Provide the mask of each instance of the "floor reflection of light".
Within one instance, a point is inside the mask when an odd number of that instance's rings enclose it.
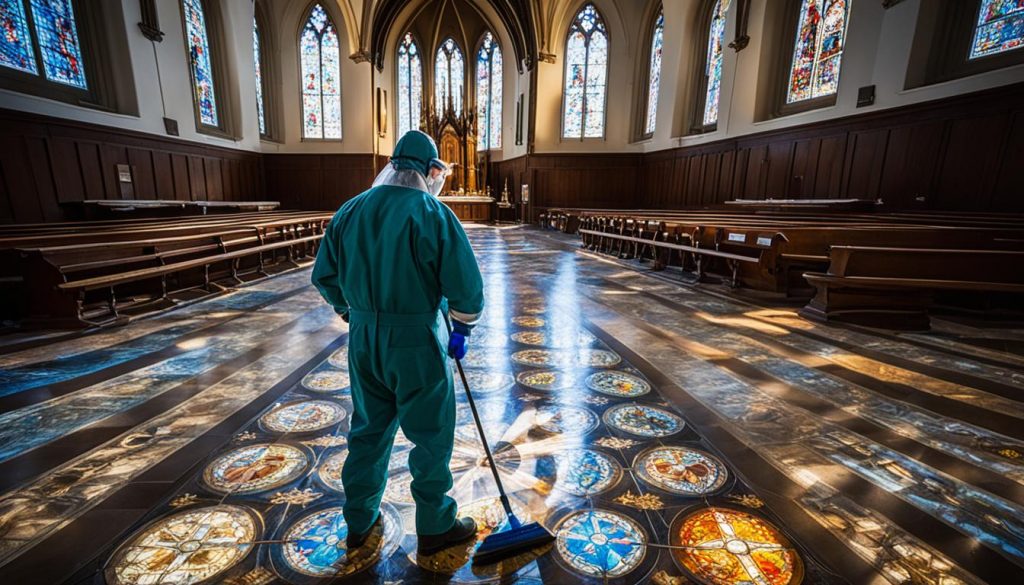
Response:
[[[743,317],[719,317],[700,311],[699,311],[694,314],[698,318],[713,324],[726,326],[736,328],[744,328],[751,329],[766,334],[776,336],[788,335],[789,331],[781,327],[767,323],[754,319]]]
[[[176,344],[176,347],[183,350],[192,350],[204,347],[208,344],[209,338],[205,336],[195,338],[182,341]]]

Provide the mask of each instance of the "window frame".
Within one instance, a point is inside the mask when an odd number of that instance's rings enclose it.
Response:
[[[782,117],[833,106],[837,103],[839,92],[838,84],[842,81],[842,65],[845,61],[840,65],[839,80],[837,84],[837,91],[830,95],[807,99],[792,103],[786,102],[792,67],[793,55],[796,44],[796,34],[799,24],[800,11],[804,0],[788,0],[783,20],[782,38],[786,40],[778,54],[777,73],[778,80],[774,102],[773,118]],[[849,22],[852,12],[852,0],[846,0],[847,6],[844,27],[842,52],[846,56]]]
[[[653,43],[658,24],[659,17],[662,21],[662,39],[664,44],[664,10],[663,5],[659,3],[648,23],[647,30],[644,62],[647,66],[642,72],[642,80],[639,86],[643,91],[636,133],[639,140],[647,140],[653,137],[657,128],[657,114],[655,110],[655,128],[650,131],[646,129],[647,116],[651,99],[650,85],[651,79],[651,60],[653,56]],[[663,71],[664,63],[664,51],[659,68]],[[660,94],[661,86],[659,75],[659,82],[658,93]]]
[[[494,47],[488,59],[489,72],[488,81],[488,104],[493,103],[493,65],[496,53],[502,60],[504,55],[498,37],[488,29],[481,34],[474,53],[474,71],[477,75],[473,77],[474,95],[474,111],[478,110],[479,98],[477,85],[479,62],[478,57],[483,45],[486,35],[490,33]],[[479,130],[478,135],[477,152],[485,152],[493,150],[502,150],[504,142],[503,130],[504,110],[503,96],[504,86],[504,81],[502,78],[502,95],[498,96],[501,103],[500,118],[502,122],[497,129],[501,146],[491,147],[492,128],[490,126],[490,116],[488,116],[488,140],[485,148],[479,148]],[[502,76],[504,72],[504,65],[502,61]],[[477,123],[479,128],[480,121],[478,118]]]
[[[189,89],[193,106],[193,116],[196,132],[217,137],[232,139],[237,138],[232,133],[232,124],[230,120],[230,110],[227,106],[229,93],[227,87],[225,72],[227,66],[224,53],[221,49],[223,45],[223,22],[219,4],[208,0],[198,0],[202,6],[208,46],[210,53],[210,62],[213,78],[215,94],[215,107],[218,119],[218,125],[210,125],[202,122],[200,111],[195,89],[196,83],[194,71],[191,62],[191,56],[187,30],[188,25],[185,14],[184,0],[178,0],[178,4],[186,65],[190,84]]]
[[[404,40],[407,35],[410,37],[412,43],[417,49],[420,60],[421,103],[416,122],[410,130],[419,130],[419,121],[422,117],[426,83],[426,72],[424,64],[424,54],[422,50],[423,45],[411,29],[399,36],[395,51],[395,120],[396,118],[395,129],[397,138],[401,138],[399,114],[400,110],[400,102],[402,98],[399,80],[400,72],[399,49],[404,44]],[[410,113],[412,113],[412,104],[410,103]],[[409,98],[411,102],[411,89]]]
[[[607,21],[593,0],[587,0],[579,4],[577,9],[573,12],[563,39],[563,76],[561,84],[561,102],[559,142],[566,142],[605,141],[607,136],[608,89],[611,77],[611,65],[612,43]],[[579,15],[589,5],[593,7],[604,27],[604,34],[606,38],[608,58],[605,64],[604,105],[602,113],[601,136],[586,136],[586,87],[589,69],[589,58],[585,62],[582,117],[580,138],[565,136],[566,90],[566,81],[568,77],[568,44],[570,35]],[[589,46],[590,40],[589,36],[586,40],[586,55],[589,57]]]
[[[272,88],[276,86],[277,74],[276,68],[270,56],[277,54],[272,30],[263,8],[261,0],[257,0],[254,4],[254,20],[261,33],[259,38],[260,50],[260,62],[262,83],[258,90],[263,96],[265,132],[260,133],[260,140],[279,142],[279,127],[277,121],[278,98]]]
[[[303,11],[294,40],[296,51],[296,61],[299,84],[299,105],[298,109],[300,142],[320,142],[327,143],[334,142],[339,143],[343,142],[345,134],[344,123],[344,105],[341,67],[345,57],[342,53],[342,41],[341,30],[337,25],[338,19],[332,14],[331,3],[325,0],[311,0]],[[340,128],[341,138],[313,137],[305,137],[305,114],[303,102],[303,77],[301,43],[301,36],[311,16],[313,8],[319,4],[325,12],[338,37],[339,52],[338,69],[339,104],[341,111]],[[323,68],[322,43],[320,47],[320,64],[321,78]],[[321,100],[323,95],[321,79]]]
[[[972,0],[968,2],[961,0],[942,0],[939,16],[935,22],[923,78],[913,82],[908,79],[906,89],[941,83],[992,71],[1024,64],[1024,47],[971,59],[970,53],[982,0]]]
[[[83,89],[46,78],[45,68],[30,0],[19,0],[22,4],[37,70],[35,74],[6,67],[0,67],[0,87],[18,93],[40,97],[104,111],[116,111],[110,73],[103,64],[107,62],[107,52],[98,40],[103,32],[105,9],[102,5],[83,11],[85,0],[69,0],[73,10],[87,88]]]

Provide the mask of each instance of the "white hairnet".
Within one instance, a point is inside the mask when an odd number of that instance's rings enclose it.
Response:
[[[427,192],[429,192],[425,181],[423,175],[414,170],[408,169],[396,170],[393,165],[389,163],[382,169],[373,182],[372,187],[376,187],[384,185],[409,188]]]

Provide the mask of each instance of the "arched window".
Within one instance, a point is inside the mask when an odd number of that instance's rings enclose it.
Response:
[[[1024,47],[1024,2],[1019,1],[993,0],[981,0],[971,44],[970,59],[989,56]]]
[[[253,53],[255,80],[256,99],[258,123],[259,131],[261,136],[267,135],[267,128],[265,110],[265,91],[263,75],[261,45],[262,43],[261,34],[257,20],[254,15],[253,26]]]
[[[501,51],[491,32],[486,32],[481,41],[476,60],[476,69],[477,83],[476,88],[477,110],[477,120],[479,135],[477,144],[478,150],[496,149],[501,147],[502,114],[502,74],[503,68]]]
[[[649,61],[646,108],[646,113],[644,127],[644,135],[651,135],[655,132],[662,57],[664,22],[663,12],[659,12],[653,28]]]
[[[36,75],[40,73],[37,59],[41,60],[43,74],[47,80],[84,90],[88,88],[73,5],[70,0],[31,0],[31,18],[35,29],[30,32],[28,15],[23,0],[0,0],[0,21],[4,33],[0,37],[0,65],[26,73]]]
[[[437,51],[435,61],[435,106],[439,115],[444,113],[449,104],[455,113],[461,112],[464,89],[465,63],[463,53],[453,38],[449,37],[442,42]]]
[[[330,17],[321,4],[317,3],[310,10],[299,39],[299,47],[301,71],[301,88],[303,104],[303,139],[342,139],[342,120],[340,74],[340,44],[337,30]]]
[[[803,0],[798,17],[795,44],[786,95],[786,104],[833,95],[837,93],[842,53],[845,43],[845,34],[848,8],[846,0]]]
[[[199,121],[203,126],[220,127],[219,120],[209,39],[207,28],[207,21],[202,0],[182,0],[187,46],[190,58],[190,66],[193,89],[193,95]]]
[[[563,138],[600,138],[604,135],[605,107],[609,45],[606,27],[601,16],[593,4],[588,3],[578,12],[569,28],[566,44],[566,63],[564,93]]]
[[[706,87],[702,120],[702,125],[706,128],[716,125],[718,120],[722,71],[724,40],[725,42],[726,17],[730,4],[730,0],[717,0],[712,8],[708,34],[708,39],[704,73]]]
[[[406,33],[399,45],[398,52],[398,84],[397,98],[398,102],[398,137],[411,130],[419,129],[420,116],[422,110],[423,88],[423,74],[421,54],[418,47],[410,33]]]

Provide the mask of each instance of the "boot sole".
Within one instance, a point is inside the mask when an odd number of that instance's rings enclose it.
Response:
[[[473,540],[477,535],[477,531],[473,531],[473,532],[464,537],[452,541],[448,541],[441,545],[428,548],[418,547],[417,550],[417,555],[422,556],[431,556],[445,550]]]

